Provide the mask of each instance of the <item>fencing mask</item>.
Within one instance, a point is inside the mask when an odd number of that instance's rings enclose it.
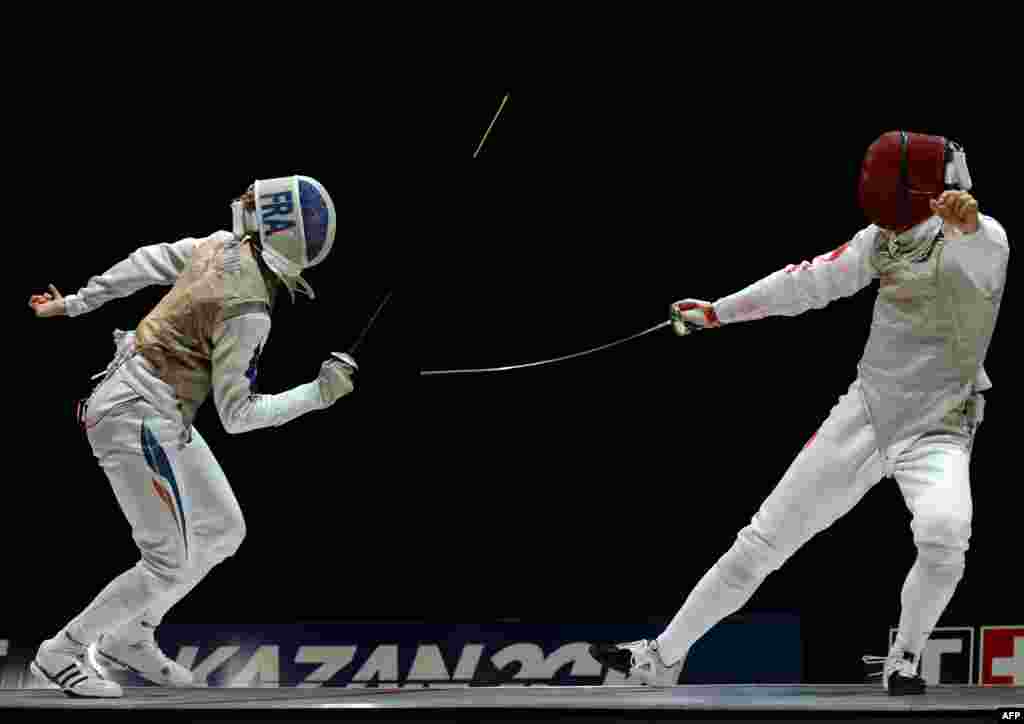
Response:
[[[966,155],[960,146],[942,137],[901,131],[893,131],[882,135],[869,147],[863,160],[858,189],[859,202],[868,219],[881,228],[898,233],[915,226],[933,216],[928,201],[938,198],[946,189],[970,190],[972,185],[966,162]]]
[[[336,218],[335,207],[323,186],[313,179],[305,176],[292,176],[265,180],[256,180],[254,188],[256,210],[245,209],[242,200],[236,200],[232,205],[234,234],[239,237],[256,231],[260,236],[263,259],[287,287],[294,300],[296,287],[314,299],[313,290],[301,276],[301,272],[322,262],[330,252],[336,233]]]

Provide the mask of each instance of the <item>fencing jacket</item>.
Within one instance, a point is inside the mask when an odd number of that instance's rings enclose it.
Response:
[[[992,387],[983,365],[995,326],[1005,284],[1009,252],[1006,232],[994,218],[980,215],[978,231],[965,235],[934,217],[897,238],[873,225],[861,230],[846,244],[809,262],[788,266],[713,304],[721,324],[759,319],[773,315],[794,316],[810,309],[819,309],[836,299],[850,296],[878,280],[879,284],[869,339],[858,367],[859,385],[881,447],[926,432],[963,431],[972,394]]]
[[[171,289],[132,333],[115,332],[116,355],[104,379],[116,374],[136,396],[144,398],[164,414],[190,428],[198,408],[212,391],[218,413],[227,432],[236,433],[282,424],[305,413],[325,407],[317,380],[276,395],[257,394],[257,379],[260,356],[269,337],[277,277],[260,265],[250,246],[228,232],[217,232],[209,237],[141,247],[124,260],[92,279],[77,294],[64,297],[67,315],[74,317],[96,309],[112,299],[123,297],[152,284],[171,285]],[[89,419],[105,411],[89,410]]]

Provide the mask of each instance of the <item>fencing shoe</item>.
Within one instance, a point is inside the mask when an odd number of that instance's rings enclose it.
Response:
[[[172,660],[163,653],[151,634],[137,642],[129,643],[118,640],[114,635],[104,634],[97,643],[94,650],[97,664],[112,671],[123,669],[130,671],[150,682],[163,686],[176,687],[195,687],[193,673],[180,664]]]
[[[30,666],[31,672],[52,687],[60,689],[68,696],[87,698],[118,698],[124,696],[121,686],[115,682],[107,680],[92,666],[87,657],[87,647],[74,639],[65,631],[52,639],[43,642]]]
[[[887,657],[871,656],[864,656],[862,660],[866,665],[882,665],[881,677],[883,685],[889,694],[893,696],[924,694],[926,689],[926,683],[919,673],[920,659],[910,652],[906,652],[894,646]],[[877,673],[869,674],[869,678],[880,675]]]
[[[590,648],[590,654],[595,660],[613,670],[638,679],[651,686],[675,686],[678,682],[685,658],[685,656],[669,667],[662,660],[656,640],[640,640],[634,642],[619,644],[593,644]]]

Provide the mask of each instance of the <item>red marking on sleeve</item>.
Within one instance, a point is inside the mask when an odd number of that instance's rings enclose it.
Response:
[[[846,242],[828,255],[825,258],[826,261],[833,261],[843,254],[848,248],[850,244],[849,242]]]
[[[839,258],[850,246],[850,242],[846,242],[831,252],[827,254],[818,257],[813,261],[832,262]],[[792,273],[799,270],[803,270],[813,266],[811,262],[805,261],[798,265],[791,264],[784,268],[784,273]]]

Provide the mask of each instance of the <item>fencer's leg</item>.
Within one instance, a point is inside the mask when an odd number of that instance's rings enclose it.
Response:
[[[156,642],[155,631],[167,610],[194,588],[209,569],[194,566],[192,570],[196,577],[189,583],[175,586],[171,592],[152,605],[140,615],[111,632],[102,634],[94,647],[96,661],[108,674],[113,670],[128,670],[148,681],[162,686],[185,687],[205,684],[196,681],[191,671],[166,655]]]
[[[692,645],[718,622],[744,605],[769,573],[777,569],[802,545],[851,509],[885,473],[875,438],[858,391],[852,388],[838,403],[813,439],[796,458],[777,486],[764,502],[750,524],[740,532],[734,544],[704,576],[688,596],[680,610],[656,641],[664,661],[668,666],[684,657]]]
[[[170,609],[188,595],[209,572],[214,567],[211,563],[207,566],[194,565],[191,571],[196,575],[190,582],[174,586],[164,595],[140,614],[104,636],[107,641],[118,640],[127,643],[136,643],[153,637],[155,630],[162,622],[164,617]]]
[[[89,434],[101,466],[107,474],[117,499],[132,528],[133,536],[142,556],[139,563],[116,578],[66,627],[74,638],[87,644],[95,642],[102,633],[114,630],[137,616],[190,578],[188,526],[190,514],[187,485],[176,466],[178,432],[171,423],[153,415],[148,405],[140,404],[101,424]]]
[[[240,508],[223,472],[202,436],[193,429],[191,442],[176,452],[173,466],[188,494],[188,539],[190,543],[188,575],[171,587],[138,616],[113,631],[102,636],[97,647],[97,659],[106,665],[126,668],[154,683],[170,686],[190,686],[194,684],[191,672],[165,655],[156,643],[155,630],[168,610],[186,595],[219,563],[237,551],[245,535],[245,527]]]
[[[120,696],[120,687],[97,676],[85,654],[86,649],[97,641],[104,631],[111,630],[134,617],[165,595],[187,575],[188,560],[184,526],[178,522],[185,520],[187,508],[171,464],[164,464],[161,471],[151,470],[152,451],[145,450],[144,417],[148,408],[133,404],[104,419],[90,431],[90,443],[133,530],[133,535],[143,556],[139,564],[117,577],[76,617],[51,639],[43,642],[36,655],[32,670],[73,696]],[[166,425],[155,424],[157,437],[167,437],[171,431]]]
[[[896,467],[896,478],[913,517],[911,527],[919,554],[902,588],[900,619],[896,647],[919,658],[933,629],[952,598],[965,570],[965,558],[971,532],[972,505],[969,478],[970,451],[966,444],[958,444],[954,439],[939,437],[930,439],[925,437],[899,457]]]
[[[187,480],[191,507],[190,541],[192,542],[190,580],[173,587],[170,592],[136,618],[117,629],[111,637],[123,643],[133,643],[152,638],[154,629],[160,624],[168,611],[194,589],[216,565],[237,552],[246,534],[245,520],[237,500],[224,473],[205,440],[198,430],[193,429],[191,442],[180,454],[176,461],[182,477]]]

